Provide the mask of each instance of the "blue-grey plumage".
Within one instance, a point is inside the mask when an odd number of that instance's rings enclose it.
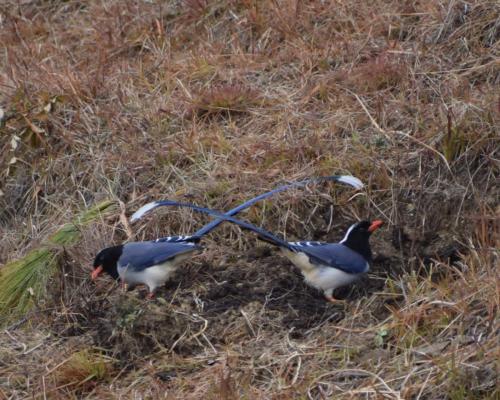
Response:
[[[365,259],[361,254],[342,244],[338,243],[315,243],[305,242],[307,245],[299,244],[293,244],[293,252],[285,248],[281,247],[282,252],[295,266],[299,268],[306,282],[310,285],[321,290],[329,301],[336,301],[333,297],[333,291],[338,288],[352,283],[369,270],[369,260]]]
[[[380,219],[372,222],[364,221],[351,225],[340,243],[304,242],[289,242],[288,248],[275,242],[281,249],[283,254],[295,265],[300,269],[307,283],[314,287],[323,291],[327,300],[334,302],[333,291],[338,288],[352,283],[369,270],[372,259],[372,254],[369,242],[370,235],[384,223]]]
[[[190,204],[164,200],[163,205],[172,206],[186,207],[215,216],[225,221],[229,221],[243,228],[257,233],[261,239],[280,247],[284,255],[301,270],[306,282],[312,286],[322,290],[329,301],[336,301],[333,297],[333,291],[337,288],[351,283],[368,271],[372,256],[369,240],[371,234],[384,223],[378,219],[372,222],[366,221],[361,221],[350,226],[342,240],[338,243],[309,242],[305,241],[297,242],[287,242],[265,230],[249,223],[208,209]]]
[[[361,254],[342,244],[338,243],[306,242],[295,242],[293,245],[293,249],[298,253],[302,252],[308,255],[312,262],[321,263],[332,266],[350,274],[359,274],[367,272],[369,268],[369,265],[367,261]]]
[[[219,218],[205,225],[193,235],[183,236],[173,236],[160,238],[150,242],[135,242],[105,249],[98,254],[94,262],[94,269],[91,275],[94,280],[104,271],[117,280],[119,276],[123,283],[133,284],[146,283],[150,289],[151,293],[168,279],[182,261],[188,258],[190,253],[201,248],[195,245],[203,235],[207,234],[226,219]],[[363,187],[362,181],[352,176],[328,176],[313,179],[309,179],[282,186],[251,199],[227,212],[225,216],[234,215],[259,201],[269,197],[274,194],[293,187],[300,187],[312,182],[318,182],[331,180],[344,183],[359,189]],[[150,203],[142,207],[131,217],[131,221],[141,218],[144,214],[157,207],[167,205],[177,205],[176,202],[165,201]],[[198,211],[210,214],[211,210],[198,208]],[[211,213],[215,216],[223,216],[219,213]],[[165,246],[155,246],[154,244],[162,244]]]
[[[150,241],[148,242],[136,242],[125,244],[121,255],[117,263],[117,267],[118,273],[122,281],[133,287],[139,284],[143,284],[147,285],[149,289],[149,293],[154,293],[156,289],[164,284],[170,278],[177,268],[179,264],[189,257],[194,251],[201,250],[201,246],[190,242],[178,243]]]
[[[148,286],[149,292],[148,297],[152,297],[156,289],[167,281],[175,271],[179,264],[187,258],[194,252],[200,250],[202,247],[192,242],[181,242],[179,243],[162,240],[156,241],[133,242],[107,248],[98,253],[94,261],[94,269],[92,273],[92,278],[96,279],[102,272],[106,272],[116,279],[120,278],[122,284],[131,287],[141,284]]]
[[[195,243],[185,242],[178,243],[149,241],[143,242],[134,242],[128,243],[123,246],[123,250],[117,264],[119,268],[130,266],[137,271],[141,271],[152,266],[163,263],[172,259],[179,255],[187,253],[191,253],[197,250],[201,250],[203,248]]]

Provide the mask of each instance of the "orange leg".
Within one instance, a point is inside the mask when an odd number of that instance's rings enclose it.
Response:
[[[337,303],[341,300],[336,299],[331,295],[325,295],[325,299],[330,302],[335,304],[336,303]]]
[[[325,299],[331,303],[335,304],[344,303],[344,300],[340,300],[333,297],[333,290],[326,290],[324,294]]]

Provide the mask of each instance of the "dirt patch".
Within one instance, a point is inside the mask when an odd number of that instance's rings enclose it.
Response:
[[[238,309],[250,303],[257,302],[264,308],[279,318],[279,322],[287,329],[293,329],[297,333],[308,329],[324,321],[339,310],[339,306],[333,305],[325,301],[321,293],[305,284],[301,275],[288,261],[276,256],[270,256],[242,267],[231,267],[225,270],[217,271],[214,277],[223,283],[211,287],[203,298],[206,303],[205,309],[208,316],[212,317],[230,310]]]
[[[150,302],[143,300],[145,292],[134,292],[116,294],[109,298],[109,306],[104,314],[96,316],[95,337],[96,344],[111,351],[114,356],[125,361],[161,351],[173,351],[181,355],[195,354],[206,346],[219,347],[256,334],[255,331],[288,332],[292,338],[302,338],[311,330],[324,324],[341,322],[345,315],[345,303],[332,304],[327,302],[319,291],[306,285],[299,271],[285,259],[274,253],[265,252],[262,257],[251,257],[250,261],[244,259],[226,266],[190,265],[179,271],[175,278],[157,292],[157,300]],[[363,278],[349,287],[341,288],[336,291],[336,297],[349,303],[383,289],[386,275],[395,261],[391,257],[379,256],[374,263],[374,271],[381,279]],[[374,303],[372,313],[378,318],[383,318],[388,312],[386,305],[391,299]]]
[[[259,245],[238,258],[231,255],[204,255],[202,259],[213,259],[213,263],[193,263],[183,266],[166,286],[158,290],[156,301],[146,301],[144,288],[124,293],[104,282],[100,289],[106,292],[91,294],[96,286],[91,285],[86,289],[73,324],[62,321],[60,334],[65,337],[91,331],[96,345],[109,351],[114,357],[125,362],[159,352],[172,352],[183,356],[197,354],[207,347],[219,349],[232,343],[242,342],[262,332],[287,335],[294,339],[305,338],[310,332],[332,323],[338,324],[346,317],[346,308],[359,301],[382,293],[367,305],[371,317],[379,321],[384,320],[390,313],[390,307],[397,307],[401,299],[397,294],[391,295],[387,289],[387,277],[397,281],[413,269],[422,274],[427,274],[426,264],[419,261],[432,259],[428,255],[447,255],[451,247],[439,236],[433,241],[425,242],[407,230],[402,233],[395,228],[373,237],[374,258],[370,273],[351,285],[335,290],[334,297],[345,301],[334,304],[325,301],[322,293],[306,284],[299,270],[273,248],[265,245]],[[397,235],[400,241],[391,240]]]

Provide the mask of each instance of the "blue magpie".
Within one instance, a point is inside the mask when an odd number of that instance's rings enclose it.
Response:
[[[186,203],[171,201],[164,201],[163,206],[171,206],[186,207],[215,216],[219,219],[231,222],[244,229],[256,232],[260,239],[279,247],[287,258],[300,269],[307,283],[323,292],[327,301],[336,302],[332,292],[339,287],[347,285],[353,282],[369,270],[372,259],[372,254],[369,239],[372,233],[383,225],[383,221],[379,220],[369,221],[364,220],[351,225],[346,232],[344,238],[338,243],[330,243],[311,241],[289,242],[285,241],[265,230],[249,223],[205,208]]]
[[[94,280],[104,271],[115,279],[120,278],[123,284],[127,284],[131,288],[139,284],[146,284],[149,289],[148,297],[153,297],[155,289],[165,283],[175,271],[178,265],[189,257],[192,252],[201,250],[201,246],[197,244],[203,236],[214,229],[228,217],[237,213],[252,205],[258,201],[289,188],[304,186],[309,183],[331,180],[348,184],[358,189],[364,187],[360,180],[351,176],[330,176],[310,179],[281,186],[273,190],[260,195],[223,214],[205,208],[189,205],[185,206],[207,214],[219,217],[203,227],[192,235],[184,236],[172,236],[157,239],[153,241],[133,242],[107,248],[99,252],[95,258],[91,275]],[[146,204],[133,214],[131,218],[132,222],[136,221],[149,211],[161,206],[173,206],[181,203],[166,200]]]

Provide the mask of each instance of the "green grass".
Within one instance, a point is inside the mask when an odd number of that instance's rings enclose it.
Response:
[[[116,203],[112,201],[105,201],[90,209],[83,212],[72,222],[66,224],[50,237],[47,242],[20,259],[6,264],[0,271],[0,325],[25,315],[34,307],[43,307],[43,302],[49,289],[48,283],[57,273],[59,265],[58,260],[64,246],[75,245],[81,237],[80,228],[116,210]]]

